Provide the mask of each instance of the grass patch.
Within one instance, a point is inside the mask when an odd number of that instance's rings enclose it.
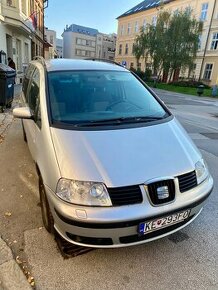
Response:
[[[179,93],[184,94],[192,95],[197,96],[198,96],[197,92],[197,88],[187,87],[182,87],[169,84],[162,83],[158,83],[156,87],[156,88],[165,90]],[[202,96],[211,97],[212,97],[212,89],[204,89],[204,92]],[[146,82],[147,85],[151,87],[154,87],[154,83],[152,82]]]

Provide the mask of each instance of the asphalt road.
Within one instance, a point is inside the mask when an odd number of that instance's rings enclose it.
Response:
[[[181,122],[202,152],[208,164],[215,181],[215,187],[201,215],[190,225],[181,231],[169,237],[150,243],[135,247],[107,250],[95,250],[82,256],[65,260],[61,257],[53,237],[47,233],[43,227],[40,212],[36,172],[28,148],[22,138],[21,124],[19,120],[13,121],[4,141],[0,146],[0,192],[1,196],[0,209],[0,233],[10,246],[24,270],[34,277],[36,288],[40,290],[49,289],[65,290],[78,289],[126,289],[153,289],[157,290],[166,289],[205,289],[218,290],[218,284],[218,194],[218,118],[214,117],[218,114],[218,102],[205,99],[191,98],[164,92],[156,91]]]

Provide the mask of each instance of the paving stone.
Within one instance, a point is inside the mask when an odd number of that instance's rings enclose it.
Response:
[[[6,262],[11,261],[9,260],[13,259],[13,256],[11,250],[4,241],[0,238],[0,265],[1,265]]]
[[[12,260],[0,265],[0,289],[7,290],[30,290],[32,289],[28,282],[27,282],[26,278],[17,263],[13,260]]]

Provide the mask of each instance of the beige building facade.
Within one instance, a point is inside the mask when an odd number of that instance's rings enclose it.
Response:
[[[43,38],[44,30],[44,6],[46,1],[42,0],[0,0],[0,52],[5,55],[4,59],[0,60],[1,61],[7,63],[7,59],[8,57],[12,58],[16,66],[18,80],[22,77],[23,73],[29,62],[34,56],[39,55],[43,55],[43,48],[44,42]]]
[[[44,57],[46,60],[55,58],[56,56],[57,58],[56,45],[56,31],[46,28],[45,29],[44,36],[45,44],[46,42],[44,53]]]
[[[191,76],[196,79],[200,79],[210,85],[218,84],[218,0],[169,0],[164,2],[164,9],[171,12],[174,12],[178,9],[192,9],[192,15],[203,22],[203,31],[199,41],[199,48],[196,60],[195,61],[195,68]],[[133,45],[136,37],[139,32],[141,27],[146,27],[147,24],[151,24],[155,25],[160,8],[159,6],[162,1],[152,0],[145,0],[125,13],[118,17],[118,29],[115,61],[125,64],[128,68],[132,67],[136,68],[136,60],[132,52]],[[141,59],[138,66],[144,71],[147,68],[151,68],[151,64]]]

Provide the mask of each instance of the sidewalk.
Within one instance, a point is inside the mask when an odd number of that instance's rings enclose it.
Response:
[[[28,290],[32,289],[23,273],[18,264],[13,257],[12,251],[11,250],[4,241],[3,241],[0,236],[0,290]]]
[[[205,96],[200,97],[192,95],[178,93],[170,91],[155,88],[151,88],[154,92],[160,95],[160,94],[171,95],[182,98],[190,100],[193,100],[207,104],[209,104],[213,103],[213,105],[218,106],[218,98],[208,97],[203,97]]]
[[[0,235],[0,290],[28,290],[32,289],[20,267],[14,258],[11,250],[9,246],[3,241],[1,237],[1,232]],[[12,109],[8,109],[3,112],[5,113],[0,113],[0,151],[2,142],[3,143],[6,136],[7,132],[11,125],[13,121]],[[20,92],[21,86],[16,84],[15,91],[15,98],[13,104],[13,108],[17,104]]]

